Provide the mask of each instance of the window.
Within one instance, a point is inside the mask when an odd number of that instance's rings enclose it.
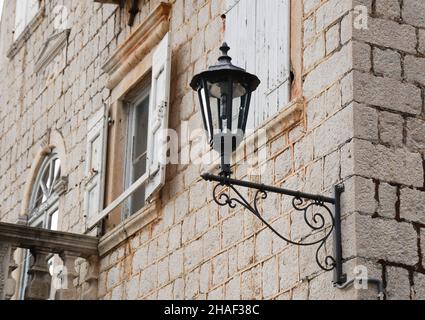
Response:
[[[254,129],[260,125],[266,120],[279,112],[290,101],[290,0],[226,0],[226,26],[225,39],[231,48],[229,54],[233,59],[234,64],[244,68],[249,72],[257,75],[262,83],[252,97],[252,106],[246,129]]]
[[[14,41],[21,35],[25,28],[31,21],[36,15],[40,8],[39,0],[16,0],[15,18]]]
[[[129,77],[114,74],[114,70],[121,70],[117,65],[132,65],[122,59],[123,55],[122,48],[126,48],[126,44],[122,44],[106,64],[106,72],[112,72],[110,82],[113,83],[112,89],[117,98],[111,105],[109,112],[108,148],[103,163],[108,161],[107,174],[105,181],[107,207],[102,210],[90,211],[87,217],[86,228],[88,232],[100,224],[103,218],[108,217],[106,229],[116,226],[124,219],[139,212],[147,202],[153,200],[165,182],[165,173],[167,161],[168,110],[170,93],[171,61],[170,33],[165,33],[162,39],[152,50],[152,63],[142,71],[136,79],[133,74]],[[125,86],[114,87],[118,84],[111,81],[111,79],[121,79],[125,82],[130,79],[134,81],[132,86]],[[147,25],[142,24],[139,28],[145,28],[148,35],[155,35]],[[128,59],[140,57],[125,51]],[[166,4],[161,4],[155,11],[170,7]],[[139,37],[144,32],[136,32]],[[142,43],[150,43],[145,39]],[[124,181],[117,185],[116,181]],[[122,206],[122,210],[117,209]]]
[[[138,97],[132,102],[127,103],[127,116],[128,120],[127,129],[127,143],[126,148],[125,189],[127,189],[135,182],[146,173],[147,165],[148,124],[149,122],[149,106],[150,84],[144,84],[141,89]],[[134,192],[127,201],[127,204],[124,208],[123,217],[124,219],[140,210],[145,205],[145,187],[142,186]]]
[[[44,159],[34,185],[31,197],[29,211],[29,224],[33,226],[38,226],[49,229],[56,230],[57,228],[57,208],[58,196],[55,191],[56,184],[59,180],[61,174],[60,165],[60,161],[56,153],[53,153]]]
[[[61,176],[61,169],[60,160],[55,152],[53,152],[45,158],[41,165],[33,187],[30,200],[29,211],[28,224],[33,227],[54,230],[58,230],[58,216],[59,212],[58,203],[59,197],[56,191],[56,186],[57,186]],[[25,291],[28,281],[28,271],[32,257],[28,249],[26,250],[24,256],[24,265],[21,277],[20,298],[24,300]],[[54,257],[49,260],[50,271],[53,272]]]

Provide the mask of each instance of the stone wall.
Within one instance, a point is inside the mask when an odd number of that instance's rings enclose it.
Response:
[[[355,128],[355,138],[347,145],[344,157],[354,157],[353,167],[345,166],[347,175],[355,174],[361,188],[365,191],[360,205],[356,210],[356,231],[357,255],[365,258],[375,264],[387,288],[387,298],[392,299],[424,299],[425,271],[423,263],[425,223],[425,187],[424,183],[425,121],[424,97],[425,87],[425,2],[412,0],[378,0],[374,1],[356,1],[367,6],[369,14],[369,29],[353,31],[355,59],[360,62],[352,73],[357,124]]]
[[[102,259],[100,281],[100,294],[106,299],[138,298],[149,299],[240,299],[325,299],[354,297],[353,290],[342,291],[332,287],[332,273],[325,273],[315,264],[315,247],[296,247],[288,245],[265,228],[251,213],[240,209],[219,208],[212,200],[212,184],[199,179],[202,168],[190,165],[167,168],[172,178],[162,191],[163,209],[158,220]],[[244,166],[235,166],[236,177],[305,191],[332,194],[334,184],[342,180],[340,152],[353,136],[353,110],[351,82],[347,75],[352,69],[352,47],[351,34],[346,22],[341,34],[339,26],[351,9],[351,1],[340,1],[341,8],[334,14],[334,3],[305,3],[304,11],[305,29],[313,19],[313,31],[304,36],[305,69],[303,73],[306,107],[303,121],[271,135],[265,146],[267,151],[266,173],[260,177],[248,176]],[[180,30],[189,30],[181,45],[184,55],[184,67],[176,66],[175,83],[180,83],[180,76],[185,80],[216,60],[216,49],[220,39],[216,38],[212,46],[202,47],[213,36],[210,29],[213,25],[216,33],[219,29],[221,12],[212,0],[195,6],[183,7],[183,2],[177,2],[173,10],[172,33],[180,35]],[[279,196],[271,195],[262,205],[265,216],[277,229],[295,241],[303,237],[306,241],[313,239],[301,216],[290,207],[290,199]],[[189,120],[189,127],[201,125],[193,94],[184,84],[174,96],[171,110],[176,110],[171,123]],[[347,257],[355,257],[350,241],[355,235],[348,233],[344,250]],[[310,47],[323,40],[326,50],[317,52]],[[198,25],[201,17],[211,17],[211,22]],[[351,274],[354,262],[350,260],[346,271]],[[241,160],[250,156],[250,149],[242,153]],[[369,297],[376,298],[376,288],[371,288]],[[354,193],[349,187],[346,198]],[[325,251],[331,253],[331,244]]]
[[[421,229],[424,225],[424,160],[424,80],[419,69],[424,69],[425,54],[424,9],[421,0],[387,1],[313,0],[303,0],[302,9],[303,98],[303,116],[297,124],[284,125],[269,136],[266,144],[251,152],[248,146],[241,156],[241,160],[266,147],[267,154],[266,173],[259,177],[248,176],[244,166],[235,166],[236,177],[310,192],[332,194],[335,183],[344,182],[346,190],[342,197],[344,270],[351,278],[356,266],[366,266],[370,276],[381,278],[387,286],[389,298],[419,298],[424,295],[421,241]],[[338,289],[332,286],[332,272],[324,272],[315,264],[315,247],[296,247],[287,244],[275,236],[246,210],[220,208],[212,200],[212,185],[198,178],[204,168],[193,165],[169,165],[167,169],[167,182],[160,194],[161,202],[158,218],[102,257],[100,264],[99,295],[101,299],[312,299],[377,298],[377,288],[371,285],[368,290]],[[0,82],[0,220],[15,222],[20,213],[24,189],[34,157],[51,129],[59,130],[65,141],[68,190],[60,200],[60,230],[83,233],[84,178],[87,118],[108,103],[110,93],[105,87],[107,78],[100,67],[132,30],[127,24],[129,14],[113,5],[73,0],[64,4],[69,11],[71,31],[63,69],[47,81],[34,73],[33,65],[43,43],[54,29],[53,8],[63,1],[47,1],[46,17],[20,51],[9,61],[4,56],[11,44],[12,14],[12,2],[6,2],[2,24],[2,38],[7,40],[1,48],[0,73],[8,75]],[[179,131],[182,121],[189,121],[189,129],[202,127],[196,99],[188,84],[192,76],[215,62],[221,40],[221,21],[224,5],[222,0],[177,0],[173,2],[171,24],[173,58],[170,127]],[[293,210],[287,197],[271,196],[261,204],[266,218],[280,231],[293,239],[314,239],[299,213]],[[367,5],[370,29],[362,30],[353,29],[353,20],[359,15],[353,10],[356,4]],[[136,26],[160,1],[140,1],[141,11],[136,17]],[[329,242],[324,251],[330,255],[333,246]]]

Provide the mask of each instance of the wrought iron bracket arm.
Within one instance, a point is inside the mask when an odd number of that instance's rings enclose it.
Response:
[[[217,176],[209,174],[202,174],[204,180],[218,183],[213,190],[214,201],[220,206],[228,206],[235,209],[239,204],[252,213],[259,219],[274,233],[280,238],[290,244],[301,246],[309,246],[318,245],[315,257],[318,265],[322,270],[329,271],[334,270],[334,282],[336,285],[343,284],[346,280],[346,276],[342,270],[341,218],[340,203],[340,197],[345,188],[341,185],[335,186],[335,192],[334,197],[329,197],[286,189],[245,181],[234,179],[224,176]],[[313,232],[318,232],[323,231],[324,235],[317,240],[308,242],[292,240],[278,232],[262,215],[258,207],[259,201],[267,199],[269,192],[285,195],[293,197],[292,205],[295,210],[303,214],[304,221]],[[334,251],[333,256],[328,255],[321,259],[320,253],[333,232],[334,234]],[[247,200],[235,186],[256,190],[252,202]],[[221,191],[226,187],[230,189],[228,193]],[[320,212],[313,209],[318,208],[324,210]],[[234,192],[236,196],[232,197],[230,191]],[[332,213],[331,206],[334,209]]]

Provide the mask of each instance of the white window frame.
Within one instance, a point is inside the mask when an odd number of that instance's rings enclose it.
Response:
[[[51,207],[56,207],[59,199],[59,197],[54,190],[56,183],[60,181],[61,171],[61,165],[60,160],[57,154],[53,150],[43,161],[43,162],[39,169],[38,174],[36,178],[34,183],[30,200],[28,222],[29,225],[38,224],[37,221],[43,221],[42,227],[47,229],[47,219],[46,221],[47,214],[50,210]],[[34,202],[36,199],[38,189],[46,169],[51,168],[51,167],[55,161],[59,161],[59,171],[58,175],[51,180],[51,193],[45,202],[44,202],[37,207],[35,207]]]
[[[134,178],[133,163],[134,141],[136,130],[135,125],[137,108],[140,108],[142,103],[144,103],[147,98],[148,100],[148,105],[146,106],[148,109],[148,118],[145,125],[148,126],[148,122],[150,117],[149,110],[151,83],[146,81],[143,85],[141,93],[132,101],[127,103],[127,117],[128,119],[127,124],[128,128],[127,133],[126,149],[125,164],[125,169],[124,190],[128,189],[135,182]],[[122,220],[123,220],[135,214],[143,208],[145,204],[140,208],[136,210],[132,207],[132,197],[134,193],[144,187],[143,184],[128,197],[127,204],[123,207]],[[145,153],[146,157],[145,164],[146,168],[145,173],[148,173],[148,161],[147,157],[148,149],[148,136],[146,136],[146,149]],[[146,203],[146,194],[143,199]]]

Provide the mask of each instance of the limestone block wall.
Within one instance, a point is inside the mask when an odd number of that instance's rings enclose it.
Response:
[[[42,21],[22,47],[10,60],[5,55],[13,43],[14,9],[14,1],[7,1],[3,10],[2,27],[2,46],[0,70],[3,76],[0,85],[0,121],[1,125],[0,144],[1,171],[0,176],[0,220],[15,223],[22,210],[22,201],[24,197],[25,185],[30,177],[30,169],[40,149],[48,143],[50,132],[57,130],[62,136],[66,150],[66,158],[61,158],[62,166],[68,169],[63,174],[68,177],[68,191],[60,200],[60,229],[75,232],[83,232],[83,188],[82,183],[84,176],[87,127],[87,119],[102,107],[109,95],[104,85],[106,80],[100,68],[104,60],[116,46],[118,28],[115,32],[115,18],[116,6],[95,4],[90,1],[70,1],[65,4],[61,1],[46,1],[45,16]],[[55,28],[55,20],[60,12],[54,8],[63,5],[66,10],[68,19],[67,27],[71,28],[66,49],[65,67],[49,74],[49,79],[43,74],[36,75],[35,64],[47,39],[55,32],[62,31]]]
[[[147,299],[327,299],[356,297],[355,291],[335,289],[331,283],[332,273],[322,272],[315,262],[315,248],[289,246],[269,231],[250,213],[240,209],[231,210],[219,207],[212,200],[212,185],[198,178],[203,168],[190,165],[167,168],[170,178],[161,194],[163,206],[160,218],[103,258],[101,262],[100,295],[105,299],[141,298]],[[352,1],[339,1],[336,12],[334,1],[306,1],[301,9],[304,34],[301,44],[304,63],[303,77],[304,115],[301,121],[283,131],[277,130],[260,149],[265,147],[267,151],[266,173],[259,177],[247,175],[245,166],[235,166],[236,177],[305,191],[332,194],[334,184],[347,179],[346,208],[354,205],[353,179],[341,175],[341,151],[352,139],[354,133],[352,79],[347,76],[353,68],[351,29],[348,25],[348,15],[352,8]],[[183,53],[176,58],[175,85],[172,106],[172,126],[188,119],[190,128],[202,126],[195,98],[186,82],[194,74],[215,60],[219,37],[208,47],[208,42],[219,29],[221,11],[214,1],[198,2],[196,6],[177,1],[173,10],[172,29],[174,35],[186,34],[177,50]],[[272,195],[262,205],[265,216],[280,231],[294,240],[313,238],[301,215],[293,210],[289,198]],[[345,236],[344,251],[349,260],[345,267],[348,274],[352,275],[356,262],[352,228],[347,226],[348,232]],[[376,298],[376,288],[369,288],[367,297]],[[241,160],[253,156],[247,148],[242,154]],[[330,254],[333,248],[329,243],[325,251]],[[210,23],[205,22],[205,17],[210,17]]]
[[[258,150],[244,149],[239,160],[247,159],[264,148],[267,152],[266,173],[260,176],[249,176],[244,165],[237,165],[234,169],[237,178],[330,195],[335,184],[343,182],[346,188],[342,198],[344,271],[352,278],[356,266],[365,266],[370,276],[382,279],[388,290],[388,297],[420,298],[424,290],[422,260],[423,247],[424,175],[424,80],[419,69],[424,67],[425,41],[422,0],[399,1],[297,0],[301,13],[302,37],[299,41],[302,59],[302,91],[298,100],[303,112],[298,121],[273,132]],[[100,258],[99,299],[310,299],[377,298],[377,288],[371,285],[367,290],[337,289],[332,286],[332,272],[323,272],[315,263],[315,248],[290,246],[276,237],[251,214],[241,209],[219,208],[212,198],[212,184],[202,181],[199,176],[205,167],[190,165],[168,165],[166,184],[160,194],[161,203],[157,219]],[[127,24],[129,14],[113,5],[71,0],[65,4],[61,1],[47,1],[46,16],[24,46],[9,61],[4,54],[12,44],[13,2],[7,2],[1,28],[0,74],[8,74],[0,82],[0,220],[15,222],[21,212],[24,189],[35,156],[53,128],[61,133],[65,143],[68,190],[60,199],[60,230],[83,233],[84,174],[86,155],[87,118],[108,104],[110,95],[101,66],[132,30]],[[196,97],[189,87],[190,77],[215,62],[222,39],[221,18],[225,6],[223,0],[176,0],[172,2],[171,26],[173,58],[170,117],[170,128],[181,130],[182,121],[188,121],[189,128],[202,128]],[[49,82],[34,73],[34,61],[55,25],[54,6],[64,4],[69,12],[70,32],[64,67]],[[315,238],[299,213],[293,211],[289,198],[272,195],[260,205],[266,217],[280,231],[294,240]],[[360,31],[352,27],[357,5],[367,6],[369,29]],[[141,22],[160,1],[140,1],[141,12],[136,16],[135,26]],[[330,242],[324,252],[332,253]],[[292,104],[280,108],[287,111]],[[86,269],[80,265],[82,276]]]
[[[355,115],[358,122],[355,127],[354,139],[348,144],[344,153],[344,158],[354,158],[353,167],[344,166],[345,175],[355,175],[363,194],[355,217],[357,254],[374,264],[387,289],[387,299],[424,299],[424,289],[425,283],[423,257],[424,252],[425,194],[424,176],[425,126],[424,118],[425,60],[424,37],[425,29],[425,2],[416,0],[392,1],[375,0],[377,1],[356,1],[368,8],[368,29],[353,29],[355,61],[359,61],[352,73]]]

